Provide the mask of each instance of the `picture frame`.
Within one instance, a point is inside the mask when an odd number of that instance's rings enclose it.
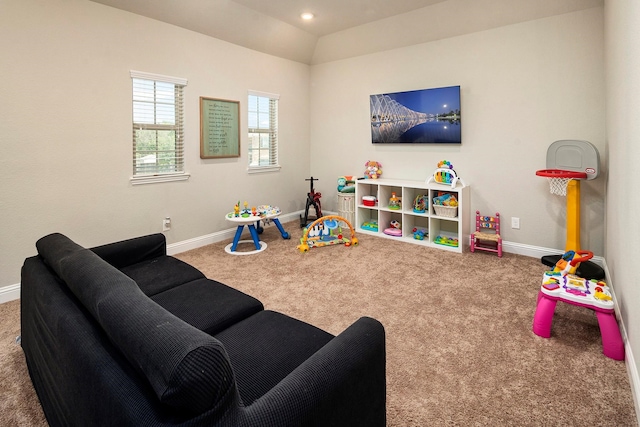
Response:
[[[214,98],[200,97],[200,159],[206,159],[240,157],[240,102],[238,101]]]

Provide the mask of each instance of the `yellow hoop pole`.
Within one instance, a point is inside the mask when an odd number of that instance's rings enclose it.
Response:
[[[565,252],[572,250],[576,252],[580,250],[580,179],[571,179],[567,185],[567,191],[566,210],[567,214],[566,223],[566,241]]]

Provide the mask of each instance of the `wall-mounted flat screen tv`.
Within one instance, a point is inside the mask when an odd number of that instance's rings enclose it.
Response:
[[[461,144],[461,126],[460,86],[436,88],[394,93],[370,95],[370,110],[372,143],[424,143],[447,144]]]

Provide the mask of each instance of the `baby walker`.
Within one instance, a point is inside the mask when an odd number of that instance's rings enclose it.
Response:
[[[550,145],[547,151],[546,165],[548,169],[536,171],[536,175],[549,179],[550,193],[566,197],[566,207],[567,215],[565,253],[569,251],[580,252],[580,183],[581,179],[592,180],[598,176],[599,160],[599,154],[595,146],[588,141],[574,140],[559,140]],[[581,262],[576,274],[581,277],[600,280],[605,277],[603,268],[590,261]],[[552,267],[556,265],[563,255],[543,256],[541,260],[543,264]]]

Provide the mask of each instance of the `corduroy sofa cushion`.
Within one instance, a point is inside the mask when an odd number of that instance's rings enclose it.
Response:
[[[111,341],[134,367],[146,378],[161,402],[170,406],[195,413],[200,413],[231,396],[234,389],[234,377],[225,349],[219,341],[174,316],[144,295],[135,282],[90,250],[80,247],[64,236],[57,234],[41,238],[37,244],[38,251],[97,321]]]
[[[264,310],[228,328],[216,335],[226,348],[233,366],[238,390],[245,405],[250,405],[270,390],[291,372],[334,338],[334,336],[316,327],[280,313]]]
[[[74,253],[86,249],[79,245],[60,233],[52,233],[40,239],[36,243],[36,247],[40,256],[44,259],[45,263],[51,267],[60,278],[60,262],[68,256]]]
[[[216,281],[208,279],[199,279],[181,285],[152,296],[150,298],[171,313],[202,331],[213,336],[217,333],[262,310],[264,305],[257,299]]]
[[[164,235],[160,233],[137,237],[90,248],[93,251],[110,264],[119,269],[143,261],[167,255],[166,250],[166,239]]]

